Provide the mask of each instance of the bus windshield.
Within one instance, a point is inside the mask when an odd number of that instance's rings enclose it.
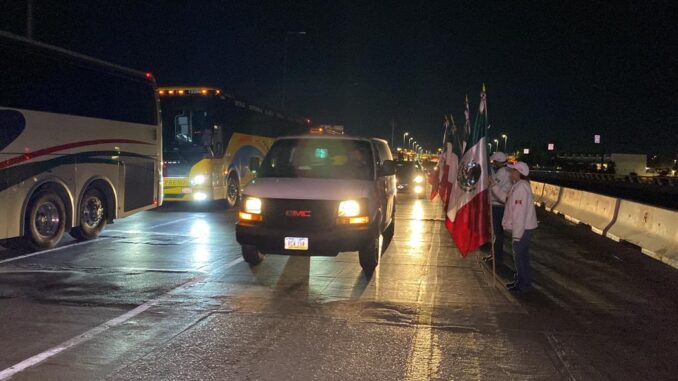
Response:
[[[212,147],[214,140],[214,128],[211,113],[208,108],[209,104],[198,99],[191,99],[187,96],[186,98],[178,100],[162,100],[163,128],[163,140],[164,152],[172,156],[176,155],[185,156],[199,156],[204,155],[211,156],[214,154]]]
[[[265,158],[257,174],[259,178],[267,177],[306,178],[323,178],[371,180],[374,175],[372,152],[370,142],[361,140],[337,139],[319,139],[285,139],[277,141],[271,148]]]

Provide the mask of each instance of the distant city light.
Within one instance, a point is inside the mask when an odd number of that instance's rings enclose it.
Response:
[[[526,155],[530,153],[530,149],[528,148],[524,148],[523,153],[524,154]]]
[[[554,144],[555,143],[548,143],[548,147],[546,148],[550,151],[553,151],[555,147]]]
[[[597,134],[595,135],[594,136],[594,143],[596,144],[600,144],[601,140],[601,136]]]

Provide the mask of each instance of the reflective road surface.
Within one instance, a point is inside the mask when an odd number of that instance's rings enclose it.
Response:
[[[197,209],[172,205],[115,222],[98,240],[85,243],[66,242],[59,248],[32,256],[0,249],[0,379],[27,380],[164,380],[187,379],[216,380],[383,380],[552,379],[575,380],[608,379],[674,379],[678,373],[678,272],[641,254],[637,249],[615,243],[553,215],[539,214],[541,224],[531,247],[536,288],[527,295],[512,295],[502,285],[512,276],[508,267],[499,266],[496,284],[490,268],[479,263],[480,252],[461,258],[443,225],[439,203],[401,197],[398,204],[396,234],[371,279],[363,276],[356,253],[343,253],[335,258],[267,256],[263,263],[253,268],[240,260],[240,249],[234,239],[234,212],[220,207]]]

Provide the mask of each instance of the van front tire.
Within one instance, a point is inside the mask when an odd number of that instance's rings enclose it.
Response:
[[[264,256],[261,252],[259,252],[256,246],[250,245],[241,245],[242,252],[242,256],[244,261],[251,265],[255,265],[259,264],[263,260]]]
[[[359,251],[359,261],[361,266],[363,270],[366,274],[371,275],[377,266],[379,262],[380,252],[380,238],[379,236],[376,238],[371,240],[371,242],[365,247]]]

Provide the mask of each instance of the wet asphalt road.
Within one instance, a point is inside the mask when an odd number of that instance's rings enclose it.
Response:
[[[497,284],[493,284],[491,270],[478,262],[479,253],[461,259],[445,229],[437,203],[401,197],[398,204],[396,234],[371,279],[362,274],[356,253],[342,253],[337,258],[269,256],[255,268],[243,263],[234,236],[234,212],[170,206],[115,222],[98,240],[86,243],[65,242],[62,248],[31,256],[0,249],[0,379],[35,380],[169,380],[178,379],[231,380],[306,380],[549,379],[577,380],[606,379],[674,379],[678,373],[678,271],[644,256],[635,248],[617,244],[552,215],[540,213],[540,223],[532,247],[535,288],[530,294],[517,296],[505,291],[502,285],[511,275],[507,267],[499,267]]]

